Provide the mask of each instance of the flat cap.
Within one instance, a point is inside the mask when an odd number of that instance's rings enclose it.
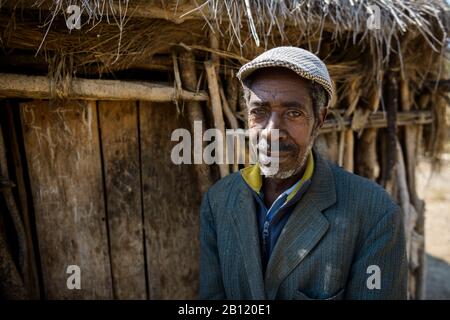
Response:
[[[317,83],[321,85],[324,88],[328,95],[328,107],[334,98],[334,86],[327,69],[322,60],[312,53],[301,48],[289,46],[281,46],[266,51],[241,67],[237,74],[238,79],[242,82],[251,74],[258,69],[269,67],[284,67],[293,71],[302,77]]]

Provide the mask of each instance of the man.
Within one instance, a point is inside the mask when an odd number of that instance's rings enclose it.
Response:
[[[325,161],[311,147],[325,119],[328,106],[334,97],[333,85],[325,65],[318,57],[303,49],[292,47],[278,47],[265,52],[241,68],[237,74],[243,85],[248,112],[249,128],[267,140],[277,129],[279,150],[270,154],[270,147],[259,155],[259,160],[271,155],[278,160],[278,171],[272,172],[264,160],[222,179],[204,194],[201,210],[201,228],[200,299],[211,299],[406,299],[407,273],[404,233],[400,209],[380,186],[364,178],[355,175]]]

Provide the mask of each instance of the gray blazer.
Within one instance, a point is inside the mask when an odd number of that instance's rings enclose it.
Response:
[[[260,248],[255,204],[250,190],[238,172],[223,178],[210,188],[203,198],[201,209],[201,220],[200,241],[201,245],[199,298],[204,299],[316,299],[320,300],[357,299],[407,299],[407,264],[403,223],[399,208],[382,188],[369,180],[350,173],[325,161],[315,152],[315,170],[308,190],[296,205],[279,238],[268,263],[266,274],[262,275]],[[379,274],[378,287],[369,286],[375,284]]]

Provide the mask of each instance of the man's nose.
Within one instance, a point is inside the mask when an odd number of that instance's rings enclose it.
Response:
[[[283,126],[283,122],[281,117],[278,112],[271,112],[270,116],[267,121],[265,126],[262,131],[262,136],[269,140],[273,137],[275,139],[283,139],[283,138],[286,134],[286,133]]]

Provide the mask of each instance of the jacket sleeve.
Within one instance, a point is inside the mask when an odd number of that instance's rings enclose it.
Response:
[[[203,197],[200,213],[200,282],[199,299],[225,299],[226,296],[223,284],[220,264],[217,243],[216,228],[210,205],[208,191]]]
[[[397,205],[395,208],[383,216],[370,231],[357,255],[354,260],[351,270],[350,279],[346,287],[345,299],[379,299],[383,300],[394,299],[407,299],[407,284],[408,266],[407,261],[404,229],[401,212]]]

